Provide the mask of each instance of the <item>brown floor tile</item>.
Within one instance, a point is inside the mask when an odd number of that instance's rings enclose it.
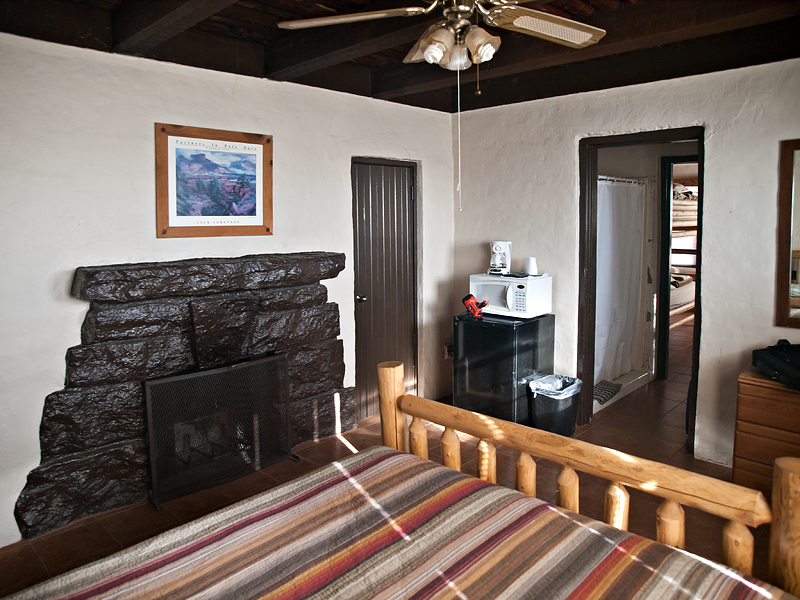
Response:
[[[677,453],[666,463],[680,468],[693,472],[720,479],[727,481],[731,481],[731,468],[726,466],[698,460],[684,448],[683,451]]]
[[[0,598],[15,592],[22,590],[48,578],[48,572],[31,543],[25,540],[0,549]]]
[[[680,373],[682,374],[677,374],[673,377],[668,378],[669,381],[676,381],[676,382],[689,384],[691,381],[691,375],[687,373]]]
[[[512,450],[511,453],[507,451],[503,452],[499,449],[503,447],[498,447],[498,450],[496,454],[496,473],[497,481],[510,480],[508,481],[514,482],[516,473],[516,460],[519,453]],[[512,482],[512,488],[514,487]]]
[[[653,420],[659,419],[669,412],[675,409],[681,404],[685,404],[685,399],[678,400],[668,397],[673,393],[669,390],[663,390],[656,394],[648,395],[637,400],[636,405],[627,410],[639,414],[643,413]]]
[[[662,393],[664,398],[681,402],[686,402],[688,395],[688,387],[686,390],[674,389],[665,389]]]
[[[296,455],[318,466],[324,466],[335,460],[346,458],[354,453],[349,447],[336,437],[332,437],[322,439],[316,442],[309,443],[294,449]]]
[[[630,487],[626,489],[630,495],[629,522],[628,531],[652,539],[656,539],[657,527],[657,510],[662,502],[660,498],[644,492],[635,488]]]
[[[461,472],[465,473],[474,477],[478,476],[477,462],[475,458],[467,461],[463,461],[463,454],[462,457],[462,467]]]
[[[678,354],[674,355],[671,354],[669,358],[669,364],[676,366],[691,366],[691,356],[687,357],[682,354]]]
[[[429,448],[428,459],[438,464],[442,464],[441,446],[433,448]]]
[[[658,462],[666,463],[674,457],[679,452],[685,448],[685,444],[673,443],[656,440],[646,440],[639,438],[632,443],[627,450],[628,453],[641,458]]]
[[[764,581],[769,581],[769,558],[770,536],[770,525],[766,524],[752,530],[754,537],[754,553],[753,576]]]
[[[660,421],[664,424],[684,429],[685,431],[686,417],[686,407],[685,403],[681,403],[662,417]]]
[[[89,518],[31,540],[31,544],[36,551],[51,577],[111,554],[122,549],[122,545],[94,518]]]
[[[237,502],[256,495],[279,485],[277,480],[271,477],[262,471],[258,471],[220,486],[220,491],[232,501]]]
[[[134,505],[111,511],[98,516],[97,520],[114,538],[123,548],[130,546],[181,524],[180,519],[171,512],[163,508],[159,511],[147,500]]]
[[[653,442],[657,441],[661,441],[678,445],[682,447],[687,443],[688,436],[683,427],[676,427],[666,424],[662,421],[658,421],[645,429],[642,433],[649,437]]]
[[[299,461],[295,461],[288,459],[281,461],[263,469],[262,472],[274,479],[279,483],[284,483],[319,468],[316,464],[301,457]]]
[[[223,493],[220,486],[218,486],[197,492],[175,499],[167,501],[162,503],[162,510],[167,510],[178,518],[182,523],[186,523],[201,516],[208,514],[231,504],[231,499]]]
[[[627,432],[611,427],[602,427],[604,428],[595,427],[587,430],[579,435],[579,439],[589,443],[606,447],[625,452],[627,447]]]
[[[603,520],[604,514],[605,491],[609,484],[607,480],[584,473],[579,473],[579,512],[584,515],[597,520]]]
[[[576,426],[575,436],[579,436],[586,428],[595,427],[605,420],[613,417],[619,409],[617,406],[623,399],[606,406],[601,410],[593,415],[589,425],[580,426]]]
[[[557,479],[558,475],[562,469],[562,466],[555,462],[544,459],[536,459],[537,469],[537,484],[536,497],[540,498],[549,502],[554,502],[557,494]]]
[[[685,517],[685,547],[687,551],[718,562],[722,562],[722,533],[726,520],[689,507],[684,507]]]
[[[359,420],[357,424],[357,429],[362,430],[369,430],[373,428],[380,432],[381,427],[380,420],[380,416],[376,414],[372,416],[364,418]]]
[[[428,428],[428,433],[427,437],[428,441],[428,447],[431,448],[440,446],[441,442],[441,438],[443,434],[443,429],[436,429]]]
[[[381,445],[382,441],[379,427],[377,431],[367,431],[358,429],[342,434],[344,438],[360,451],[377,445]]]

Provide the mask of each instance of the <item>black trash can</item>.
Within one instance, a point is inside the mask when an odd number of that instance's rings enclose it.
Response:
[[[527,393],[529,405],[529,412],[532,416],[531,426],[564,436],[571,436],[575,430],[577,413],[581,387],[582,383],[580,379],[561,375],[547,375],[528,382]]]

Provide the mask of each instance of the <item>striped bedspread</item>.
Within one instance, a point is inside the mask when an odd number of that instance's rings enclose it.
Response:
[[[378,447],[334,463],[304,477],[149,540],[127,550],[24,591],[17,598],[101,598],[128,599],[159,598],[262,598],[408,599],[429,598],[487,599],[491,598],[598,599],[734,599],[788,598],[784,593],[725,568],[557,508],[508,489],[492,485],[413,456]]]

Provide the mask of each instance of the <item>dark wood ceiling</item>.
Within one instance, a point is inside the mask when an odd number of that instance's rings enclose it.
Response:
[[[428,63],[404,64],[401,60],[427,27],[441,17],[440,8],[427,16],[388,19],[294,31],[277,28],[279,21],[409,6],[427,6],[428,0],[316,0],[0,0],[0,31],[65,44],[275,80],[288,81],[449,112],[456,110],[456,74]],[[576,50],[517,33],[493,29],[503,40],[494,60],[461,73],[461,108],[465,110],[759,64],[800,56],[800,0],[532,0],[519,3],[606,29],[608,34],[594,46]]]

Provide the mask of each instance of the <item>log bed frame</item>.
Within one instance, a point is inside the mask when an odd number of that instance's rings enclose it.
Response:
[[[461,471],[460,441],[456,431],[477,437],[480,441],[477,447],[478,475],[482,479],[496,484],[496,444],[520,451],[516,466],[516,489],[531,496],[536,496],[536,457],[554,461],[563,467],[557,477],[557,506],[579,513],[579,481],[576,470],[610,480],[605,492],[604,522],[627,531],[630,496],[625,486],[632,486],[664,500],[657,511],[657,541],[679,548],[684,548],[684,505],[727,519],[723,532],[723,563],[745,574],[752,574],[754,539],[749,528],[771,522],[769,570],[769,582],[795,595],[800,595],[800,457],[783,457],[775,461],[772,507],[758,491],[579,440],[508,422],[405,393],[403,362],[382,362],[378,366],[382,442],[386,446],[428,459],[427,432],[422,419],[444,427],[441,442],[443,465]]]

